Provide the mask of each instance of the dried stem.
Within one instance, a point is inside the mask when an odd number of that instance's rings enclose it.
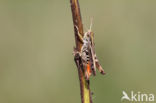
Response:
[[[79,51],[81,50],[82,44],[79,39],[78,36],[78,31],[83,37],[84,32],[83,31],[83,24],[81,18],[80,9],[78,0],[70,0],[72,13],[73,20],[74,30],[75,36],[76,50]],[[86,80],[84,74],[84,72],[82,68],[81,63],[80,63],[77,61],[75,61],[78,68],[78,72],[79,76],[80,84],[81,99],[82,103],[92,103],[91,93],[89,85],[89,81]]]

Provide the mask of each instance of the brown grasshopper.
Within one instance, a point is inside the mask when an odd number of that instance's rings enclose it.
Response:
[[[82,68],[84,72],[85,78],[87,80],[89,80],[90,76],[93,74],[95,77],[96,73],[96,68],[98,69],[101,74],[105,74],[105,73],[101,65],[100,65],[98,60],[96,56],[94,45],[95,45],[94,42],[94,33],[91,31],[92,23],[91,21],[90,29],[86,32],[85,31],[83,38],[82,36],[79,32],[78,28],[79,27],[75,26],[78,32],[78,37],[80,41],[81,43],[82,41],[83,46],[82,44],[81,50],[80,52],[75,49],[74,50],[75,60],[77,61],[78,59],[79,63],[78,65],[77,63],[77,67],[80,63],[80,65]]]

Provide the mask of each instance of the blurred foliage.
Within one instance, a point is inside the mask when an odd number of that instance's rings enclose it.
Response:
[[[58,0],[0,0],[0,103],[80,103],[80,98],[79,83],[76,66],[73,60],[72,51],[75,44],[71,12],[69,0],[60,1]],[[98,73],[96,77],[91,77],[91,88],[94,93],[93,98],[93,103],[121,103],[122,90],[129,91],[140,91],[146,93],[152,93],[156,94],[156,82],[155,84],[156,72],[156,0],[106,0],[80,0],[81,11],[85,29],[89,27],[90,23],[90,18],[93,17],[93,30],[95,33],[95,39],[97,55],[107,74],[103,76]]]

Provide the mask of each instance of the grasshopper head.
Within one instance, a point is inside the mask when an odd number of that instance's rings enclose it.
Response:
[[[94,33],[90,30],[88,30],[87,35],[87,37],[91,39],[92,42],[94,38]]]

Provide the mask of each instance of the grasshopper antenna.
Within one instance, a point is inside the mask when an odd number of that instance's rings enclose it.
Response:
[[[91,22],[89,31],[91,31],[92,28],[93,18],[92,16],[90,20]]]

